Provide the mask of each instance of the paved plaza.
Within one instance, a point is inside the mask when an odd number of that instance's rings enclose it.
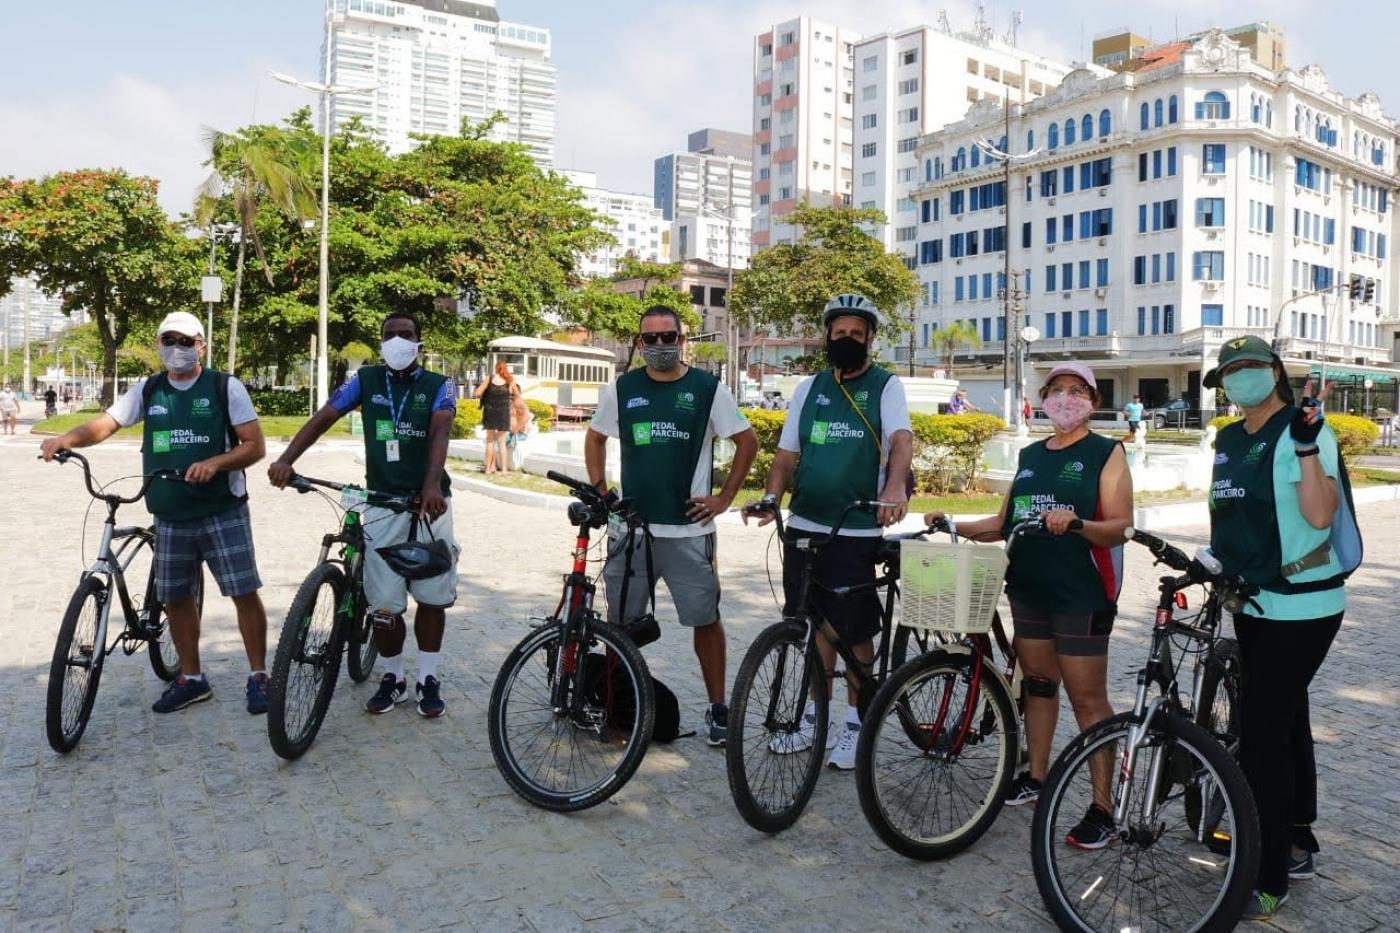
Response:
[[[459,603],[450,613],[441,671],[448,717],[427,722],[406,705],[381,718],[360,711],[373,686],[342,679],[316,745],[297,763],[282,762],[269,749],[264,718],[243,711],[244,658],[230,603],[210,595],[204,623],[204,659],[216,699],[180,713],[156,717],[148,707],[161,688],[143,655],[110,658],[87,733],[75,753],[59,758],[44,741],[44,697],[53,639],[74,581],[95,545],[101,510],[88,508],[78,467],[38,463],[36,438],[0,438],[0,665],[7,691],[0,722],[0,930],[306,929],[659,930],[911,929],[1020,931],[1048,929],[1027,854],[1030,809],[1007,810],[975,848],[943,864],[912,863],[884,848],[860,814],[852,774],[827,771],[804,818],[780,837],[763,837],[741,821],[730,799],[721,753],[694,737],[650,750],[637,776],[606,805],[567,817],[533,809],[510,792],[489,755],[485,713],[496,670],[536,607],[553,606],[572,540],[563,515],[459,491],[452,501],[462,552]],[[1393,928],[1400,905],[1400,631],[1394,606],[1400,577],[1400,503],[1363,510],[1369,561],[1351,582],[1349,615],[1312,692],[1321,784],[1320,875],[1295,885],[1277,928],[1342,931]],[[251,478],[251,500],[273,651],[285,610],[336,516],[318,497],[270,489],[258,468]],[[751,638],[777,617],[765,570],[770,531],[725,524],[719,545],[732,676]],[[1111,684],[1115,707],[1129,704],[1133,673],[1145,656],[1155,579],[1141,548],[1129,548],[1122,616],[1113,641]],[[684,725],[699,727],[705,703],[687,632],[666,625],[661,642],[645,649],[652,670],[680,696]],[[307,454],[298,469],[319,477],[356,481],[363,475],[348,446]],[[97,477],[108,480],[140,470],[135,445],[114,443],[91,453]],[[1193,548],[1204,539],[1200,528],[1171,530],[1166,537]],[[663,594],[658,615],[673,617]]]

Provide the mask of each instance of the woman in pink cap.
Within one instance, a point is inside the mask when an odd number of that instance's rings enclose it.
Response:
[[[1100,400],[1094,373],[1079,363],[1055,366],[1040,393],[1043,411],[1054,427],[1053,436],[1021,449],[1013,483],[997,515],[957,526],[958,534],[976,539],[1005,538],[1016,523],[1041,516],[1053,538],[1025,537],[1015,544],[1006,580],[1015,633],[1015,652],[1025,678],[1025,726],[1030,766],[1013,783],[1006,803],[1017,806],[1037,801],[1046,774],[1059,706],[1059,686],[1062,681],[1081,730],[1112,715],[1106,688],[1108,642],[1121,583],[1123,530],[1132,522],[1133,490],[1126,458],[1120,442],[1092,432],[1087,425]],[[1101,848],[1112,840],[1115,826],[1108,808],[1112,761],[1107,757],[1093,763],[1094,802],[1066,841],[1085,850]],[[1068,534],[1070,523],[1081,519],[1083,528]],[[925,516],[931,523],[941,512]]]

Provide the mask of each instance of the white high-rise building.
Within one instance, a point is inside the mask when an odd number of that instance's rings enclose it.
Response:
[[[1075,66],[1034,55],[1012,45],[1014,36],[998,38],[981,19],[972,31],[954,33],[944,18],[938,27],[920,26],[861,39],[854,47],[854,180],[851,202],[856,206],[883,210],[889,223],[870,231],[890,249],[898,248],[912,266],[918,222],[910,193],[919,182],[915,152],[920,137],[963,118],[970,106],[984,100],[1025,103],[1050,93]]]
[[[654,160],[654,200],[666,220],[673,221],[680,215],[694,214],[698,211],[726,211],[732,205],[747,212],[752,207],[752,136],[707,128],[688,135],[688,151],[668,153]]]
[[[748,209],[736,209],[732,224],[727,215],[712,213],[679,214],[670,225],[670,261],[677,262],[692,259],[700,259],[720,267],[739,269],[747,268],[751,254],[751,215]]]
[[[31,344],[47,340],[68,328],[85,320],[85,315],[77,311],[71,318],[63,312],[61,296],[43,293],[33,280],[28,278],[11,279],[9,292],[0,299],[0,345],[6,346],[12,352],[22,352],[25,335],[25,320],[27,314]]]
[[[494,0],[329,0],[333,4],[322,56],[329,54],[332,84],[377,88],[362,94],[341,94],[333,98],[332,121],[336,127],[357,116],[381,135],[392,152],[404,152],[413,145],[411,134],[457,135],[464,118],[478,124],[499,111],[505,119],[492,128],[488,138],[524,144],[536,163],[546,168],[553,164],[556,114],[556,74],[551,59],[551,37],[548,29],[502,21]]]
[[[754,179],[753,249],[795,239],[794,227],[782,219],[804,200],[815,207],[850,204],[852,173],[853,44],[861,38],[856,32],[804,16],[775,25],[755,38],[753,115]]]
[[[1270,340],[1280,319],[1285,364],[1295,377],[1315,372],[1325,357],[1329,380],[1389,385],[1400,371],[1392,368],[1400,278],[1391,248],[1400,229],[1394,208],[1400,128],[1369,92],[1353,100],[1332,89],[1318,66],[1274,72],[1254,62],[1247,50],[1216,30],[1196,40],[1149,49],[1136,71],[1103,78],[1086,69],[1069,74],[1052,94],[1012,108],[1010,143],[1013,155],[1039,150],[1029,160],[1013,163],[1007,192],[1003,164],[974,156],[979,141],[999,141],[1005,126],[1000,104],[982,100],[962,120],[924,138],[917,151],[923,183],[912,194],[918,205],[918,271],[922,287],[915,342],[925,348],[939,326],[970,320],[983,340],[973,354],[995,367],[995,386],[987,385],[977,403],[999,409],[1004,336],[1001,276],[1008,260],[1026,294],[1015,329],[1033,326],[1040,334],[1029,346],[1028,387],[1032,396],[1051,366],[1067,358],[1086,362],[1098,375],[1104,409],[1118,408],[1135,393],[1152,405],[1180,397],[1210,409],[1214,395],[1200,392],[1200,381],[1227,340],[1250,333]],[[1372,302],[1306,295],[1315,289],[1353,280],[1376,285]],[[922,366],[940,365],[929,350],[915,356]]]
[[[652,195],[619,192],[599,187],[595,172],[560,170],[561,174],[581,190],[584,196],[584,206],[603,215],[607,220],[600,226],[612,235],[616,242],[582,258],[579,271],[587,277],[610,277],[618,272],[620,258],[628,256],[651,262],[669,262],[669,231],[659,208],[654,207]]]

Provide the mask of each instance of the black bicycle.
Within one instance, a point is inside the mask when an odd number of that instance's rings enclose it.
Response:
[[[355,485],[338,483],[294,474],[288,485],[300,493],[317,492],[341,512],[339,532],[324,534],[317,564],[300,585],[285,618],[273,663],[269,693],[268,728],[272,749],[283,759],[293,760],[302,756],[314,741],[334,693],[342,652],[346,653],[346,668],[353,682],[360,683],[369,677],[378,654],[363,586],[365,539],[360,509],[368,504],[401,513],[417,509],[417,499],[371,491]],[[321,487],[341,493],[339,501],[315,488]]]
[[[145,474],[137,494],[123,498],[95,485],[88,460],[79,453],[61,449],[54,457],[61,464],[74,460],[82,466],[88,493],[108,510],[94,562],[84,571],[65,611],[52,657],[47,694],[46,729],[49,743],[56,752],[67,753],[77,746],[87,726],[106,658],[119,648],[128,656],[147,646],[152,669],[162,681],[171,681],[179,674],[179,660],[168,630],[168,619],[156,594],[154,559],[155,531],[153,526],[116,526],[118,508],[141,500],[155,479],[181,481],[177,472]],[[114,603],[120,608],[124,625],[109,641],[109,622]],[[196,606],[202,612],[203,591],[202,572],[196,580]]]
[[[1048,911],[1063,930],[1229,930],[1239,921],[1254,882],[1260,855],[1260,836],[1253,797],[1242,771],[1217,734],[1197,724],[1204,716],[1209,722],[1217,705],[1207,691],[1209,679],[1228,684],[1230,665],[1239,655],[1218,636],[1221,615],[1244,606],[1258,589],[1227,575],[1207,552],[1193,558],[1151,534],[1128,528],[1127,537],[1149,548],[1174,574],[1161,577],[1149,658],[1138,674],[1134,708],[1088,728],[1064,749],[1047,776],[1032,826],[1032,859],[1037,884]],[[1115,830],[1103,847],[1085,848],[1067,838],[1070,830],[1092,803],[1111,814]],[[1179,684],[1183,664],[1173,658],[1173,642],[1184,643],[1196,662],[1191,694],[1184,696]],[[1207,588],[1205,609],[1193,616],[1179,616],[1187,607],[1184,591],[1196,585]]]
[[[573,811],[595,806],[616,793],[636,771],[650,743],[656,713],[651,675],[640,651],[626,631],[607,622],[593,607],[596,585],[586,572],[591,532],[604,527],[612,514],[626,524],[628,540],[643,524],[626,499],[619,500],[573,478],[551,471],[546,476],[568,487],[576,500],[568,506],[569,523],[577,529],[570,572],[564,576],[562,594],[554,613],[542,620],[511,652],[500,669],[492,690],[488,715],[489,742],[497,767],[513,790],[535,806],[555,811]]]
[[[830,589],[814,578],[815,555],[833,542],[853,511],[875,512],[882,503],[861,499],[846,506],[830,533],[793,535],[793,542],[804,558],[801,609],[759,633],[750,646],[736,674],[730,705],[726,768],[732,796],[743,819],[761,832],[776,833],[794,824],[812,795],[826,755],[831,683],[818,652],[816,639],[818,632],[832,644],[843,662],[846,680],[855,688],[862,718],[889,671],[901,665],[910,652],[920,654],[930,648],[931,633],[901,628],[894,638],[894,608],[899,592],[899,541],[922,538],[927,531],[884,537],[877,559],[881,569],[872,583]],[[859,660],[814,603],[817,589],[843,599],[884,589],[882,635],[876,656],[869,665]],[[789,538],[777,501],[766,498],[745,508],[750,515],[772,514],[780,540]],[[809,706],[815,721],[804,725]]]

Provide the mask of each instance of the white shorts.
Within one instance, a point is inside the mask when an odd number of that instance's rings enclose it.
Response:
[[[446,608],[455,604],[458,580],[455,562],[461,552],[453,535],[453,514],[449,498],[447,511],[431,524],[432,537],[448,541],[454,557],[453,568],[438,576],[421,580],[407,580],[391,570],[375,549],[401,543],[408,539],[412,514],[371,506],[365,508],[361,517],[366,543],[364,570],[364,589],[369,610],[401,614],[407,610],[407,596],[411,592],[418,605],[433,608]],[[423,537],[424,530],[420,527],[418,536]]]

